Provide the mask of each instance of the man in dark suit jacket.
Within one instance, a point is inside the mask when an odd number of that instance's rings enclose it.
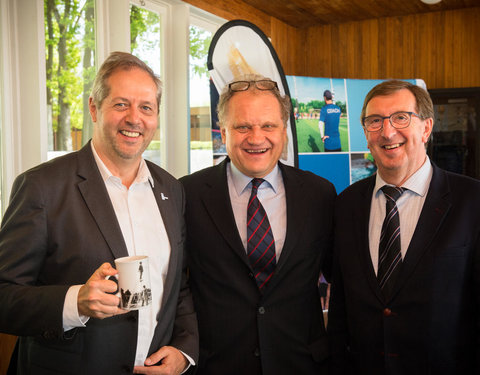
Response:
[[[425,148],[433,127],[433,105],[428,94],[424,89],[404,81],[392,80],[377,85],[366,97],[362,113],[362,120],[369,147],[378,167],[378,173],[349,187],[339,195],[335,218],[336,225],[334,267],[328,325],[328,331],[332,341],[333,374],[432,374],[439,375],[478,374],[480,370],[480,204],[480,182],[466,177],[447,172],[430,163]],[[391,221],[398,211],[400,238],[391,242],[400,244],[398,261],[393,263],[383,284],[378,280],[383,260],[389,259],[380,237],[389,238],[387,229],[381,233],[382,223],[388,210]],[[381,190],[384,184],[406,189],[396,201],[392,211],[387,208],[386,197],[390,192]]]
[[[19,176],[13,186],[10,204],[4,216],[0,233],[0,331],[20,336],[17,345],[18,374],[111,374],[132,373],[139,356],[146,366],[135,366],[136,373],[147,373],[149,367],[156,366],[166,374],[180,374],[187,366],[187,357],[196,362],[198,353],[198,334],[190,291],[186,283],[183,253],[185,237],[183,189],[179,182],[155,164],[143,160],[141,156],[156,131],[161,90],[160,82],[145,64],[130,54],[117,52],[110,55],[99,70],[90,100],[90,109],[95,128],[92,141],[80,150],[35,167]],[[115,295],[116,283],[105,278],[118,273],[112,266],[114,259],[130,255],[139,245],[159,234],[150,229],[147,234],[135,228],[126,228],[123,222],[139,218],[120,207],[123,201],[117,191],[122,191],[133,199],[141,191],[143,203],[138,200],[133,202],[142,207],[146,204],[155,207],[148,228],[164,228],[161,243],[153,243],[150,248],[139,248],[139,255],[149,254],[151,279],[164,280],[163,285],[153,283],[152,292],[163,290],[157,303],[158,311],[124,311],[119,308],[119,297]],[[140,353],[138,348],[146,344],[145,353]],[[145,221],[134,224],[142,227],[148,225]],[[161,253],[164,261],[157,261]],[[132,240],[134,229],[137,236]]]
[[[259,76],[246,76],[229,85],[221,95],[218,110],[221,132],[229,157],[219,165],[182,178],[186,193],[187,254],[192,292],[199,322],[200,350],[198,374],[219,375],[234,375],[325,374],[329,353],[317,284],[324,260],[331,247],[333,202],[336,194],[332,184],[320,177],[278,162],[286,141],[286,125],[290,108],[289,98],[281,96],[274,82]],[[247,236],[247,206],[253,202],[251,178],[263,179],[257,194],[273,232],[275,250],[273,275],[262,279],[262,272],[256,270],[246,252],[250,245]]]

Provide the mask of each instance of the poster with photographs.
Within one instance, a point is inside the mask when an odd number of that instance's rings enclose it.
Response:
[[[376,167],[373,159],[368,149],[360,118],[363,102],[366,95],[372,88],[383,80],[340,79],[297,76],[286,76],[291,97],[297,135],[299,168],[307,170],[326,178],[332,182],[339,193],[351,184],[362,179],[370,176],[376,172]],[[333,151],[328,149],[327,138],[335,138]],[[412,79],[408,81],[426,88],[424,81]],[[329,118],[329,111],[333,118]]]

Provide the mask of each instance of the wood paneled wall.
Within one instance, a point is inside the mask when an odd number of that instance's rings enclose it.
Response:
[[[184,1],[228,20],[237,19],[245,19],[255,24],[270,38],[287,75],[297,75],[342,78],[376,79],[393,78],[423,78],[429,88],[480,87],[480,7],[396,17],[391,17],[339,24],[298,29],[264,13],[239,0],[220,0],[213,2],[206,0],[184,0]]]
[[[362,78],[366,79],[389,78],[423,78],[429,88],[480,87],[480,11],[480,7],[466,9],[378,19],[334,25],[322,26],[308,28],[305,42],[307,53],[304,75],[343,78]]]

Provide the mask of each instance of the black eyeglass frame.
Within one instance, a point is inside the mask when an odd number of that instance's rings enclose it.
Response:
[[[261,79],[263,80],[251,81],[242,81],[244,80],[232,82],[228,85],[229,90],[233,92],[237,92],[246,91],[250,88],[252,84],[259,90],[263,91],[267,91],[278,90],[278,86],[276,81],[265,79]],[[234,85],[239,84],[239,83],[243,83],[246,85],[245,88],[239,89],[232,89],[233,84]],[[263,87],[258,84],[263,82],[268,82],[272,84],[272,87],[268,88]]]
[[[423,120],[422,116],[414,112],[406,111],[397,111],[388,116],[384,116],[376,115],[366,116],[362,118],[362,126],[369,132],[376,132],[381,130],[384,126],[384,120],[388,118],[390,125],[396,129],[402,129],[406,128],[411,124],[411,120],[412,116],[413,115],[422,120]],[[369,119],[370,118],[376,118],[381,119],[381,126],[377,129],[370,130],[365,124],[365,120]],[[391,117],[399,114],[407,114],[408,116],[408,122],[404,125],[400,125],[396,124],[392,121]]]

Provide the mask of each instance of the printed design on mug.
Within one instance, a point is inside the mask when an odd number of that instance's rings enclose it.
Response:
[[[134,309],[146,306],[151,303],[152,299],[151,289],[143,285],[143,289],[140,291],[132,294],[128,288],[125,292],[122,288],[121,290],[122,306],[129,309]]]
[[[121,306],[123,309],[132,310],[150,306],[152,301],[152,295],[149,272],[149,262],[147,256],[131,256],[120,258],[115,260],[116,265],[119,272],[119,286],[120,290]]]

